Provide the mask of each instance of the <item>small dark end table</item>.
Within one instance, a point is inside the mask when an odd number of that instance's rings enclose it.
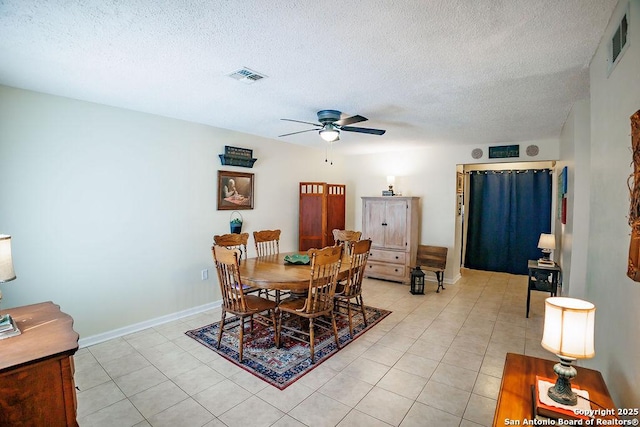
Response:
[[[559,265],[555,264],[553,266],[539,265],[537,260],[528,260],[528,287],[527,300],[526,317],[529,318],[530,305],[531,291],[538,291],[549,292],[551,296],[557,296],[557,290],[558,286],[561,286],[561,275],[562,271]]]

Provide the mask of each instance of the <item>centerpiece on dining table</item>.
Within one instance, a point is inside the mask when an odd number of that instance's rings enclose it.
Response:
[[[306,265],[310,263],[310,259],[308,255],[304,254],[292,254],[290,255],[285,255],[284,258],[285,263],[292,264],[302,265]]]

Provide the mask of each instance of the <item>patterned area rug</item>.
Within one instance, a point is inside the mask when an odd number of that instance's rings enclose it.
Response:
[[[339,351],[336,346],[334,337],[330,332],[316,327],[315,364],[311,364],[309,345],[284,336],[280,348],[275,348],[273,328],[263,326],[256,322],[253,333],[248,332],[248,320],[245,332],[245,344],[242,364],[238,360],[238,341],[236,337],[225,331],[222,338],[220,349],[217,348],[217,336],[219,329],[219,322],[188,331],[186,335],[194,339],[242,368],[281,390],[286,388]],[[357,338],[392,312],[365,306],[368,325],[365,326],[359,309],[355,308],[353,319],[354,337],[350,337],[347,315],[335,315],[339,334],[339,341],[342,348]],[[226,325],[233,325],[231,332],[236,333],[240,323],[236,320]]]

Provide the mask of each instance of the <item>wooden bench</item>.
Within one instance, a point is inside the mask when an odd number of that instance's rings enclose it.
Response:
[[[447,247],[432,246],[424,245],[418,245],[416,262],[418,266],[420,266],[423,271],[430,271],[436,274],[438,284],[437,293],[439,293],[440,288],[445,289],[443,285],[444,275],[446,264],[448,249]]]

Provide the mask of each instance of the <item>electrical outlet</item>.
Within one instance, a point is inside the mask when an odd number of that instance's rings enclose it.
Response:
[[[203,280],[207,280],[208,278],[208,269],[203,269],[201,272],[201,279]]]

